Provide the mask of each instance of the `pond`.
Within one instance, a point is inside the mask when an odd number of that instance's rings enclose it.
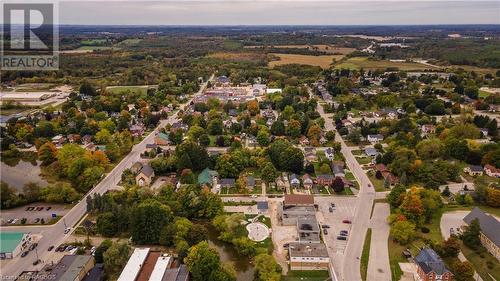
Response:
[[[40,176],[41,171],[40,166],[41,161],[39,161],[32,159],[28,159],[24,158],[6,159],[2,159],[0,166],[0,180],[6,183],[11,187],[22,193],[25,184],[32,182],[39,184],[42,188],[43,187],[49,184]]]
[[[219,254],[222,262],[227,263],[232,263],[236,271],[238,281],[252,281],[254,278],[254,268],[249,258],[239,255],[231,244],[226,243],[221,241],[217,239],[218,234],[214,227],[208,224],[204,226],[206,226],[208,231],[209,245],[215,248]]]

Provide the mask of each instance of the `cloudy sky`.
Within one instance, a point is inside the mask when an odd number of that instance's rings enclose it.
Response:
[[[136,0],[120,1],[116,0],[108,1],[89,1],[68,0],[59,2],[60,24],[82,24],[93,25],[97,24],[160,25],[402,25],[425,24],[500,24],[500,1],[485,1],[473,0],[465,1],[443,0],[388,0],[384,1],[362,0],[321,0],[317,1],[297,0],[197,0],[172,0],[154,1]]]

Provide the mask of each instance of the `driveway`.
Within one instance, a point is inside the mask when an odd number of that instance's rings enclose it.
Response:
[[[387,219],[390,214],[390,208],[388,203],[376,203],[374,207],[373,214],[371,221],[372,234],[371,239],[370,250],[367,274],[367,280],[391,281],[391,273],[389,261],[388,246],[388,242],[390,227]]]
[[[440,225],[441,232],[444,239],[448,239],[450,236],[450,229],[453,228],[455,233],[456,233],[456,229],[466,225],[463,219],[470,211],[451,211],[453,212],[448,212],[443,214],[441,218]]]

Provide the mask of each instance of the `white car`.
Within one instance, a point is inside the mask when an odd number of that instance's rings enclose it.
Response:
[[[250,196],[253,198],[257,198],[258,196],[254,194],[255,195]]]

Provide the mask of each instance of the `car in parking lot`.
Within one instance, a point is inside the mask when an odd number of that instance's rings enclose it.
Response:
[[[64,234],[68,234],[70,232],[71,228],[67,228],[64,230]]]
[[[329,208],[329,212],[332,213],[333,211],[333,210],[330,206]]]
[[[328,232],[326,228],[323,228],[323,234],[326,235],[328,234]]]
[[[348,236],[348,232],[345,230],[341,230],[340,232],[340,236]]]
[[[351,224],[352,222],[350,220],[346,219],[345,218],[342,222],[342,223]]]
[[[36,209],[37,211],[41,211],[45,208],[43,207],[37,207]]]
[[[50,251],[54,249],[54,247],[52,244],[48,249],[48,251]]]
[[[29,250],[30,251],[34,250],[38,245],[38,243],[34,243],[30,245]]]
[[[36,223],[40,222],[41,219],[40,218],[36,218],[35,220],[35,224]]]
[[[42,260],[38,259],[33,262],[33,266],[35,266],[41,262],[41,261]]]
[[[29,251],[26,251],[22,253],[21,256],[22,257],[24,257],[28,255]]]
[[[66,248],[68,246],[64,245],[61,245],[57,247],[55,251],[58,252],[63,252]]]
[[[8,222],[9,224],[13,222],[14,220],[15,219],[11,219],[7,220],[7,224]]]
[[[18,219],[16,218],[12,220],[11,223],[12,224],[14,224],[18,222]]]
[[[346,241],[347,239],[347,237],[345,236],[337,236],[337,240],[342,240]]]
[[[330,226],[328,225],[321,225],[322,228],[330,228]]]
[[[288,248],[290,244],[289,243],[285,243],[283,246],[284,248]]]
[[[53,207],[49,206],[47,207],[46,208],[47,211],[51,209]]]

